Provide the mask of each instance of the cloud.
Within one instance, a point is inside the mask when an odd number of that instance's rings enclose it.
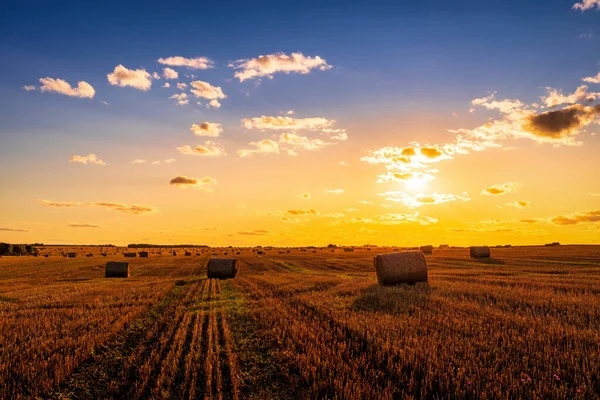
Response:
[[[300,196],[301,199],[310,199],[311,197],[312,196],[308,193],[302,193]]]
[[[572,214],[565,216],[558,216],[551,219],[554,224],[561,225],[574,225],[580,223],[591,223],[600,222],[600,208],[595,210],[585,211]]]
[[[509,203],[505,203],[505,206],[516,207],[514,208],[519,208],[523,209],[524,208],[531,207],[532,205],[532,203],[528,201],[514,201],[516,202]]]
[[[153,72],[152,74],[152,78],[155,79],[159,80],[161,78],[160,74],[156,73],[158,72]]]
[[[84,81],[79,81],[76,88],[71,87],[69,83],[61,79],[57,79],[46,77],[39,80],[41,84],[40,89],[43,92],[53,92],[73,97],[86,98],[93,98],[95,94],[94,88],[88,83]],[[24,90],[30,90],[29,88]]]
[[[288,74],[293,73],[307,74],[313,69],[317,68],[322,71],[329,70],[332,66],[327,64],[326,60],[318,56],[314,57],[307,57],[300,53],[293,53],[289,56],[284,53],[278,53],[267,55],[261,55],[256,58],[238,60],[234,63],[229,65],[237,70],[234,75],[241,83],[245,80],[268,76],[267,77],[272,78],[273,74],[280,72]]]
[[[177,147],[177,150],[181,153],[186,155],[205,156],[215,157],[216,156],[222,156],[226,155],[225,151],[222,145],[211,141],[206,141],[204,146],[200,145],[192,148],[192,147],[188,145]]]
[[[0,226],[0,231],[15,232],[28,232],[30,231],[25,229],[11,228],[1,228]]]
[[[247,129],[272,130],[318,130],[326,128],[331,128],[335,122],[335,120],[321,117],[303,118],[297,118],[281,116],[260,116],[262,117],[246,118],[241,120],[242,125]]]
[[[160,64],[172,66],[181,66],[186,67],[190,69],[200,69],[205,70],[213,67],[213,62],[206,57],[186,58],[179,56],[172,56],[174,57],[160,58],[157,60]]]
[[[600,113],[600,105],[591,107],[577,104],[558,110],[545,112],[527,117],[523,127],[524,130],[540,137],[555,139],[572,136],[578,132],[579,128],[588,125],[597,120]]]
[[[290,145],[296,148],[301,148],[305,150],[318,150],[323,148],[328,145],[333,144],[324,141],[320,139],[310,139],[305,136],[300,136],[293,133],[284,133],[280,135],[279,141],[280,143]]]
[[[521,101],[517,100],[506,99],[498,101],[499,100],[494,100],[495,96],[495,92],[489,95],[489,96],[481,98],[473,99],[471,103],[474,107],[481,106],[490,110],[497,110],[504,114],[509,114],[516,110],[520,109],[524,107],[524,105]]]
[[[33,85],[27,85],[23,86],[23,89],[27,91],[32,91],[36,90],[36,87]]]
[[[162,87],[165,88],[170,88],[170,83],[167,82],[166,81]]]
[[[177,88],[181,90],[185,90],[187,88],[187,84],[185,83],[177,83]]]
[[[128,69],[122,65],[117,65],[113,72],[107,75],[107,78],[110,84],[116,86],[125,87],[129,86],[144,91],[150,90],[152,83],[151,76],[146,70],[142,69],[132,70]]]
[[[38,200],[38,203],[48,206],[63,208],[72,208],[85,206],[98,207],[104,208],[136,215],[146,213],[153,213],[157,211],[154,207],[147,205],[141,205],[120,203],[104,202],[56,202],[45,200]]]
[[[582,1],[575,3],[572,7],[572,9],[577,10],[581,10],[582,12],[595,8],[600,8],[600,0],[582,0]]]
[[[418,194],[414,195],[401,191],[390,191],[388,192],[378,194],[379,196],[383,196],[388,201],[400,202],[411,208],[420,207],[424,205],[432,205],[458,201],[471,201],[467,193],[462,193],[458,195],[450,194],[443,194],[433,193],[428,195],[426,194]]]
[[[520,219],[519,222],[524,223],[530,224],[535,223],[537,223],[541,221],[538,219]]]
[[[237,151],[237,154],[241,157],[247,157],[252,155],[261,153],[264,154],[279,154],[280,150],[279,145],[274,141],[269,139],[265,139],[260,141],[254,142],[250,142],[249,145],[257,147],[254,149],[242,149]]]
[[[178,176],[170,180],[170,184],[182,189],[192,188],[193,189],[200,189],[210,193],[215,190],[210,186],[218,184],[214,178],[206,176],[204,178],[200,178],[183,176]]]
[[[355,217],[345,220],[340,221],[340,223],[352,223],[371,224],[392,225],[396,225],[410,223],[417,223],[421,225],[437,224],[438,219],[426,216],[421,216],[419,212],[416,212],[411,214],[407,213],[391,213],[380,215],[376,215],[371,218]]]
[[[554,107],[558,105],[567,104],[574,104],[583,101],[592,102],[600,97],[600,93],[593,93],[588,92],[588,85],[581,85],[571,94],[565,95],[559,90],[548,87],[546,89],[548,93],[546,97],[541,97],[542,101],[546,107]]]
[[[177,71],[176,71],[168,67],[163,69],[163,76],[167,79],[178,79],[179,75],[178,75]]]
[[[334,194],[342,194],[344,193],[344,189],[325,189],[326,194],[327,193]]]
[[[140,159],[135,159],[130,162],[132,164],[143,164],[147,162],[146,160]]]
[[[70,162],[74,162],[86,164],[107,165],[103,161],[98,158],[97,157],[94,153],[92,153],[86,156],[73,155],[71,158]]]
[[[286,213],[290,215],[317,215],[318,213],[313,209],[306,210],[302,209],[291,209],[286,211]]]
[[[221,87],[212,86],[211,84],[203,81],[198,80],[190,83],[191,87],[192,87],[191,91],[196,97],[200,98],[204,98],[210,100],[217,99],[223,99],[227,97],[223,92]]]
[[[522,186],[520,183],[510,182],[497,185],[493,185],[483,189],[481,193],[485,195],[504,195],[508,193],[514,193]]]
[[[581,80],[588,83],[596,83],[596,84],[600,83],[600,71],[598,74],[592,77],[586,77]]]
[[[262,229],[258,229],[260,230],[244,231],[237,232],[237,234],[242,235],[255,236],[268,235],[272,233],[271,231]]]
[[[189,104],[189,102],[188,95],[185,93],[181,93],[179,94],[175,94],[169,97],[169,99],[173,99],[177,100],[177,104],[180,105],[185,105]]]
[[[215,99],[209,101],[208,106],[215,108],[219,108],[221,107],[221,103],[217,100],[213,100]]]
[[[351,166],[351,164],[345,161],[341,161],[340,160],[339,165],[344,166]]]
[[[218,123],[204,122],[199,123],[201,124],[193,124],[189,129],[197,136],[219,137],[223,131],[222,124]]]
[[[90,224],[78,224],[75,223],[71,224],[67,224],[67,226],[77,228],[101,228],[101,226]]]

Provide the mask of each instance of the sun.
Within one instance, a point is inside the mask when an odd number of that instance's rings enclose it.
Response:
[[[427,179],[424,177],[413,177],[405,181],[406,188],[412,192],[419,192],[424,189],[427,183]]]

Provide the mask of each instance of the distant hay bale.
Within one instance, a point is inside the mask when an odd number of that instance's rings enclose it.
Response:
[[[111,261],[107,263],[105,269],[105,278],[130,278],[130,268],[128,262],[119,262]]]
[[[424,245],[426,246],[422,246],[418,249],[420,249],[422,253],[427,254],[432,254],[433,252],[433,246],[431,245]]]
[[[504,248],[510,248],[513,246],[510,244],[506,244],[508,245],[504,245]]]
[[[346,252],[353,252],[354,250],[354,248],[347,247],[347,248],[342,249]]]
[[[178,254],[176,253],[178,252],[174,251],[172,252],[173,256],[176,256]]]
[[[93,254],[89,253],[90,254],[86,254],[86,257],[93,257]]]
[[[237,271],[237,259],[231,258],[211,258],[207,265],[207,274],[208,278],[226,279],[231,278],[235,278]]]
[[[185,256],[191,256],[191,252],[186,251],[185,254]]]
[[[75,258],[77,254],[75,252],[71,252],[67,254],[68,256],[68,258]]]
[[[143,257],[146,258],[148,257],[148,253],[147,251],[143,251],[138,253],[139,257]]]
[[[439,247],[439,249],[448,249],[451,247],[447,244],[440,244]]]
[[[491,254],[490,250],[488,246],[471,246],[470,249],[470,257],[473,258],[489,258]]]
[[[137,256],[137,253],[133,252],[127,252],[123,253],[124,257],[131,257],[133,258]]]
[[[49,258],[49,255],[47,254],[43,256],[46,258]]]
[[[260,255],[264,254],[264,251],[260,250],[256,252],[256,253]]]
[[[413,284],[419,282],[423,282],[427,281],[427,264],[424,256],[421,251],[410,251],[404,252],[381,254],[374,256],[374,263],[379,285],[395,285],[403,283],[408,283]]]
[[[553,242],[551,243],[545,244],[546,247],[549,247],[560,246],[560,243],[558,242]]]

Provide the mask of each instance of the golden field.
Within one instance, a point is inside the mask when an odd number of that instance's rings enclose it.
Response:
[[[427,257],[429,282],[391,287],[378,287],[373,266],[373,255],[393,251],[389,248],[356,248],[354,252],[326,249],[270,249],[259,255],[249,249],[189,249],[192,256],[185,256],[182,248],[173,256],[170,249],[149,249],[149,258],[124,258],[122,252],[142,249],[40,247],[40,257],[0,257],[0,392],[3,398],[307,399],[554,398],[598,398],[600,394],[600,246],[572,246],[493,248],[491,260],[470,260],[467,249],[436,250]],[[234,280],[206,280],[207,259],[225,254],[238,258],[239,274]],[[129,261],[132,268],[130,279],[104,279],[104,264],[109,260]],[[61,252],[78,251],[77,258],[62,258]]]

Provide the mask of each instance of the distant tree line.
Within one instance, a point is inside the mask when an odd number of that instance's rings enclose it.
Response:
[[[207,248],[210,246],[206,245],[195,245],[191,244],[171,245],[149,244],[128,244],[127,247],[130,248]]]
[[[38,251],[33,245],[29,244],[12,244],[8,243],[0,242],[0,256],[12,256],[33,255],[37,255]]]

